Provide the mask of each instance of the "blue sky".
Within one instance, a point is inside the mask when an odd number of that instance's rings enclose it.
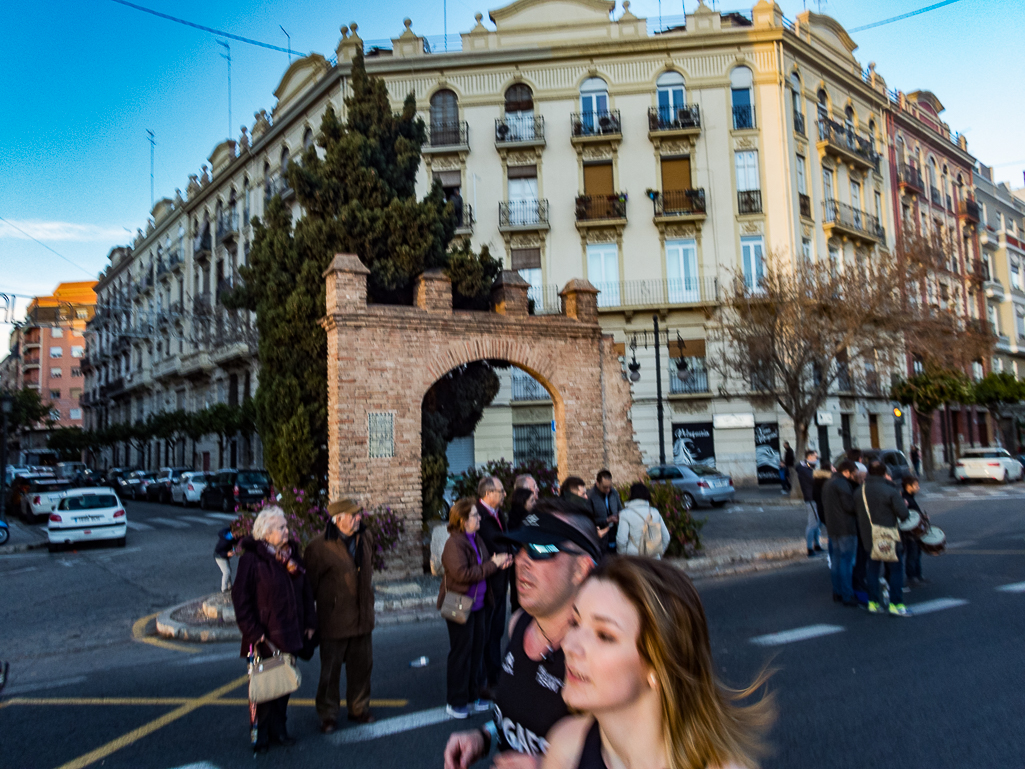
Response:
[[[146,14],[108,0],[7,3],[0,35],[0,77],[7,106],[0,128],[0,214],[79,266],[75,267],[0,221],[0,290],[28,296],[48,293],[59,281],[88,279],[104,268],[109,247],[129,241],[137,227],[144,227],[150,207],[150,156],[146,130],[156,133],[155,187],[157,199],[184,187],[228,130],[227,66],[215,36]],[[1025,29],[1025,4],[1017,0],[961,0],[952,5],[882,27],[853,34],[863,66],[873,60],[891,88],[932,90],[944,104],[951,129],[968,135],[970,152],[995,169],[995,177],[1021,188],[1025,149],[1021,141],[1025,104],[1019,67],[1021,29]],[[287,45],[279,24],[290,33],[293,50],[331,55],[338,42],[340,25],[356,21],[365,41],[399,36],[407,14],[419,34],[440,34],[443,29],[442,0],[415,6],[393,0],[356,0],[346,4],[291,0],[253,0],[248,3],[138,0],[139,4],[201,24],[281,46]],[[252,125],[255,110],[274,107],[272,93],[288,64],[288,55],[232,41],[232,136],[237,138],[240,124]],[[821,9],[849,29],[930,5],[929,0],[827,0]],[[470,30],[474,14],[498,6],[465,0],[448,0],[448,33]],[[633,0],[631,10],[639,16],[658,17],[658,0]],[[807,5],[802,0],[782,0],[783,13],[792,18]],[[663,0],[662,14],[681,14],[680,1]],[[6,354],[9,326],[0,325],[0,356]],[[719,11],[748,7],[745,2],[716,2]],[[686,11],[693,12],[698,0],[685,0]]]

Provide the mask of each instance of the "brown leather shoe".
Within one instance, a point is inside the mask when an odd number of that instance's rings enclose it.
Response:
[[[367,724],[375,722],[378,719],[368,710],[361,714],[357,715],[351,714],[348,715],[348,720],[360,724]]]
[[[333,733],[336,729],[336,723],[333,721],[323,721],[320,725],[320,732],[323,734],[328,734]]]

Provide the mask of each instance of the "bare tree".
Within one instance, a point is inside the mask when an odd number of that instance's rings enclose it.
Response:
[[[763,275],[755,279],[737,275],[722,301],[709,336],[716,342],[709,366],[721,376],[720,395],[745,399],[756,407],[778,406],[793,420],[796,436],[795,452],[800,458],[808,445],[809,431],[818,411],[832,393],[852,397],[886,397],[889,389],[882,379],[904,364],[902,334],[911,316],[908,300],[900,289],[907,276],[895,259],[869,261],[867,254],[850,263],[793,261],[788,257],[772,252],[767,257]]]

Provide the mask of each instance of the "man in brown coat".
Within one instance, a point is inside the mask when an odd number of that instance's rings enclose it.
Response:
[[[372,581],[372,539],[362,520],[363,507],[356,499],[344,498],[328,504],[330,519],[325,532],[311,540],[305,551],[307,574],[315,596],[321,641],[320,646],[321,670],[316,697],[316,708],[323,734],[335,731],[340,702],[339,684],[342,664],[346,669],[346,696],[349,720],[364,724],[374,720],[369,709],[372,662],[372,633],[375,621]]]

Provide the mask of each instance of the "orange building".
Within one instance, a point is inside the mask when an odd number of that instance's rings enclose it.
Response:
[[[85,325],[94,315],[96,299],[94,289],[96,281],[60,283],[51,296],[36,296],[27,308],[25,322],[12,333],[11,353],[19,358],[16,388],[29,387],[38,391],[44,403],[50,403],[51,417],[59,427],[83,426],[80,400],[83,389],[82,359],[85,353]]]

